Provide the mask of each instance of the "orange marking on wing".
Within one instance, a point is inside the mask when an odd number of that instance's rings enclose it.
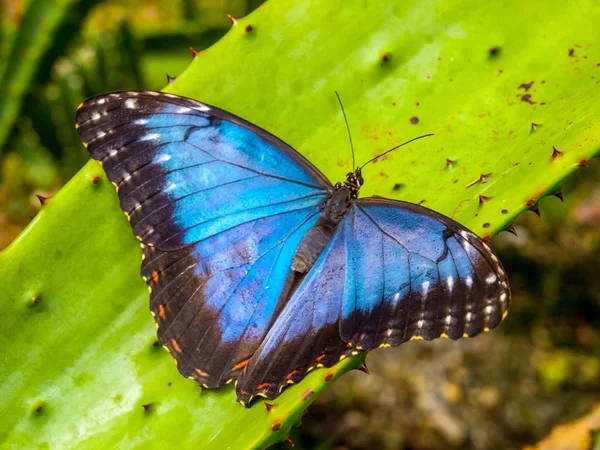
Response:
[[[255,388],[258,390],[262,389],[269,386],[269,383],[263,383],[259,385]]]
[[[209,376],[207,375],[209,374],[203,371],[198,368],[195,368],[195,371],[200,375],[205,377]]]
[[[241,369],[243,369],[244,373],[246,372],[247,366],[249,362],[249,359],[247,359],[235,365],[231,370],[234,371]]]
[[[157,282],[158,282],[159,276],[158,272],[157,271],[153,271],[152,274],[152,278],[151,276],[152,281]]]
[[[171,341],[173,348],[173,349],[179,353],[182,353],[182,351],[177,342],[173,337],[171,340]]]
[[[298,371],[294,370],[286,376],[286,380],[287,378],[288,380],[292,378],[291,377]]]
[[[327,355],[323,354],[321,355],[318,357],[317,357],[315,361],[318,362],[319,362],[325,358],[326,356]]]
[[[162,304],[160,305],[159,306],[159,315],[162,319],[166,319],[166,316],[164,308]]]

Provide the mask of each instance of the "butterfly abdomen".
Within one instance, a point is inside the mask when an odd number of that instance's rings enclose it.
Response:
[[[350,209],[350,205],[351,192],[345,187],[340,187],[332,193],[324,203],[322,215],[314,225],[307,233],[302,240],[294,256],[292,264],[292,270],[299,273],[305,273],[309,271],[317,260],[335,232],[340,222]]]

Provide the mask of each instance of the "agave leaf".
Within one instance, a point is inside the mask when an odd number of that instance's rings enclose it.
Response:
[[[196,56],[189,68],[166,90],[210,103],[242,116],[284,139],[312,160],[333,181],[342,179],[352,163],[345,128],[333,91],[338,90],[344,100],[360,163],[415,135],[433,132],[435,137],[414,143],[365,168],[364,196],[374,194],[418,202],[451,216],[485,237],[502,230],[523,210],[534,208],[541,197],[557,190],[561,180],[598,153],[599,122],[597,76],[600,51],[593,38],[600,14],[593,0],[579,0],[576,6],[559,2],[416,0],[406,2],[321,0],[273,0],[238,22],[218,44]],[[317,369],[298,385],[286,389],[269,411],[260,401],[248,410],[235,403],[231,387],[201,392],[195,382],[181,378],[167,353],[155,344],[154,324],[148,310],[148,293],[139,275],[142,254],[118,205],[117,196],[98,165],[91,161],[51,200],[18,239],[0,257],[0,303],[3,311],[0,328],[0,418],[0,443],[61,448],[163,448],[176,442],[179,448],[258,448],[286,438],[309,404],[337,376],[361,364],[360,358],[346,359],[332,369]]]

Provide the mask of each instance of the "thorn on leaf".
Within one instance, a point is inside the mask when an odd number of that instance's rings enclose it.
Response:
[[[563,154],[564,153],[560,151],[553,146],[552,161],[553,161],[558,158],[562,156]]]
[[[585,167],[589,167],[589,165],[586,159],[583,159],[579,161],[577,165],[581,168]]]
[[[267,412],[269,412],[277,406],[274,404],[269,403],[265,402],[264,403],[264,404],[266,408]]]
[[[238,19],[229,14],[227,14],[228,17],[232,23],[233,26],[237,25],[238,21]]]
[[[486,203],[492,198],[487,196],[481,195],[479,195],[479,206],[483,206]]]
[[[37,194],[36,195],[40,203],[40,206],[44,206],[48,203],[51,198],[52,197],[47,197]]]

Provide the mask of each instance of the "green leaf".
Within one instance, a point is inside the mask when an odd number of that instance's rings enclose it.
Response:
[[[435,136],[409,145],[366,167],[363,195],[375,194],[417,202],[453,217],[483,236],[503,230],[523,210],[534,207],[540,198],[557,190],[561,180],[597,153],[600,130],[597,77],[600,52],[593,38],[600,14],[593,0],[578,0],[577,5],[552,2],[409,1],[405,2],[321,0],[272,0],[236,25],[220,42],[201,54],[168,90],[213,104],[239,115],[276,134],[310,158],[333,181],[341,180],[352,164],[345,128],[333,91],[337,90],[344,101],[360,162],[417,135],[432,132]],[[345,360],[332,369],[317,369],[300,384],[286,389],[269,413],[260,401],[247,410],[237,404],[231,387],[201,392],[195,382],[181,378],[166,351],[156,346],[146,287],[140,277],[141,251],[118,204],[114,190],[96,163],[91,161],[45,207],[18,239],[1,255],[0,264],[0,359],[0,441],[7,445],[64,448],[163,448],[177,442],[178,447],[211,449],[263,447],[285,438],[311,402],[337,376],[362,364],[359,358]],[[562,154],[552,159],[553,146]]]

